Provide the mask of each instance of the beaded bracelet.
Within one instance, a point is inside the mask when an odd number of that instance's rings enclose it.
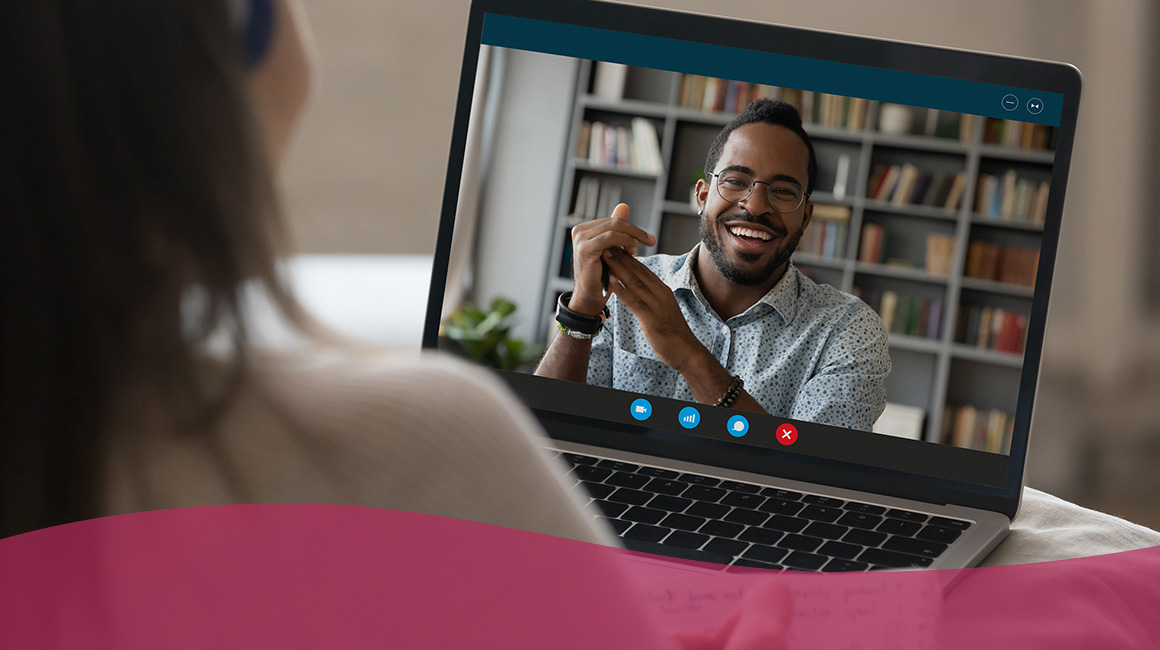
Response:
[[[743,380],[738,376],[733,376],[731,383],[723,395],[714,406],[725,407],[731,407],[741,394],[744,384]]]

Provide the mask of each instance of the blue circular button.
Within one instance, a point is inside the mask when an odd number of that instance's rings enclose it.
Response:
[[[699,411],[692,407],[684,407],[679,414],[679,421],[682,426],[687,429],[695,428],[700,423],[700,416]]]
[[[749,431],[749,424],[746,418],[740,415],[734,415],[727,421],[727,429],[730,434],[735,437],[742,437]]]
[[[652,410],[652,405],[648,400],[641,398],[636,400],[632,403],[630,411],[633,418],[640,421],[646,420],[651,416]]]

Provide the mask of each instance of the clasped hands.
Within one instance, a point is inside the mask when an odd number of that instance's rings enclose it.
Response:
[[[698,356],[710,354],[690,329],[671,289],[634,256],[640,245],[650,246],[656,243],[656,238],[628,221],[629,207],[621,202],[614,210],[610,218],[591,221],[575,226],[572,233],[575,286],[569,308],[582,314],[599,314],[611,295],[615,295],[636,317],[645,336],[658,358],[669,367],[679,372]],[[602,290],[602,274],[605,263],[609,269],[608,295]]]

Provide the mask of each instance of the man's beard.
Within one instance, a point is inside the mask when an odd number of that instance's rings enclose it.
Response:
[[[783,245],[774,255],[770,262],[761,268],[747,270],[739,268],[728,259],[717,232],[708,226],[709,219],[701,218],[699,224],[699,234],[704,247],[709,253],[716,267],[729,282],[742,286],[759,286],[768,281],[777,269],[787,262],[794,252],[804,232],[805,223],[793,235],[783,239]],[[734,219],[734,223],[745,222],[758,223],[776,231],[772,225],[747,213],[743,213],[741,221]],[[749,253],[737,253],[743,259],[750,259],[756,261],[757,257]],[[718,225],[725,229],[718,216]]]

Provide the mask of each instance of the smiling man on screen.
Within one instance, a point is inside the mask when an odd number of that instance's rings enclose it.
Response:
[[[561,329],[538,368],[536,374],[652,395],[721,406],[868,431],[885,406],[885,379],[891,369],[886,332],[878,315],[859,299],[807,278],[789,261],[813,213],[810,197],[818,173],[815,152],[795,107],[775,100],[756,100],[720,132],[706,157],[706,179],[696,183],[701,242],[687,254],[633,257],[638,245],[654,246],[656,238],[628,222],[628,205],[618,205],[610,218],[588,222],[573,228],[575,290],[563,295],[556,315]]]

